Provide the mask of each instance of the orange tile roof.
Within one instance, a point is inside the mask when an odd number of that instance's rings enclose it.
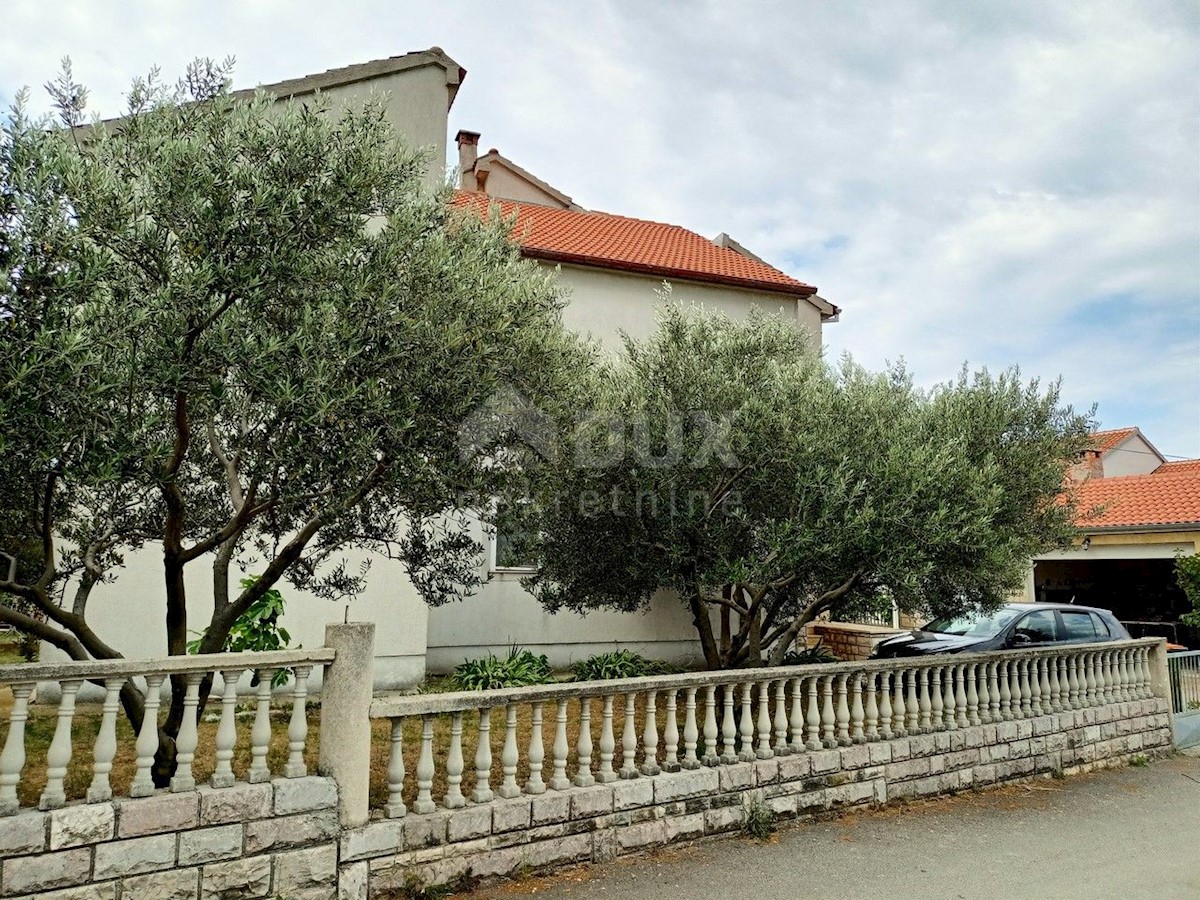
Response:
[[[1182,525],[1200,525],[1200,466],[1193,469],[1182,467],[1175,470],[1157,471],[1153,474],[1091,479],[1073,486],[1074,497],[1079,516],[1075,525],[1083,530],[1145,526]],[[1088,512],[1099,505],[1105,507],[1098,516],[1089,519]]]
[[[1191,472],[1191,471],[1200,472],[1200,459],[1187,459],[1183,460],[1171,461],[1164,463],[1157,468],[1153,474],[1171,474],[1184,471]]]
[[[663,277],[708,282],[809,297],[815,294],[817,289],[763,263],[716,244],[694,232],[678,226],[598,212],[571,210],[501,200],[476,192],[455,191],[454,205],[483,215],[494,205],[505,218],[515,216],[513,235],[525,255],[544,260],[629,271]]]
[[[1107,452],[1129,437],[1138,433],[1138,429],[1134,427],[1093,432],[1091,436],[1094,442],[1093,448],[1101,453]]]

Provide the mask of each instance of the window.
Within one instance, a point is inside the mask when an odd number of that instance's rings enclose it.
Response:
[[[1085,611],[1068,611],[1064,610],[1061,614],[1063,619],[1064,627],[1064,640],[1082,642],[1093,641],[1097,639],[1095,617]],[[1106,630],[1103,636],[1107,637]]]
[[[1022,635],[1028,638],[1029,643],[1043,643],[1057,640],[1056,618],[1053,610],[1038,610],[1027,615],[1018,623],[1014,631],[1014,635]]]
[[[492,567],[494,571],[520,571],[527,572],[536,571],[536,564],[526,552],[528,533],[516,526],[498,525],[493,538],[493,554]]]
[[[1112,635],[1107,625],[1104,621],[1102,617],[1094,613],[1089,613],[1094,625],[1097,640],[1108,640]]]

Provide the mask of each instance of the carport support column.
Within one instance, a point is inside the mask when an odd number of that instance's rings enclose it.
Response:
[[[1167,657],[1167,645],[1165,639],[1161,639],[1149,648],[1148,662],[1151,690],[1154,695],[1166,701],[1169,716],[1173,717],[1173,704]]]
[[[339,819],[343,828],[365,825],[368,819],[371,730],[369,714],[373,688],[374,622],[327,624],[324,645],[336,651],[335,660],[326,668],[321,690],[321,722],[319,772],[334,779],[338,786]]]

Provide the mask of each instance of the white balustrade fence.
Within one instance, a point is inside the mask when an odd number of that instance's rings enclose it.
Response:
[[[392,721],[385,816],[397,817],[507,798],[700,768],[1033,717],[1154,697],[1151,653],[1161,642],[1152,640],[794,667],[715,672],[477,692],[465,692],[376,699],[370,716]],[[413,718],[420,722],[415,772],[405,764],[404,724]],[[468,717],[478,728],[473,757],[466,761],[463,734]],[[492,730],[504,729],[499,762],[493,759]],[[445,786],[436,799],[433,790],[440,766]],[[552,723],[547,762],[546,721]]]
[[[61,689],[54,732],[45,759],[45,784],[37,804],[40,809],[55,809],[66,804],[65,777],[76,749],[73,738],[77,694],[86,681],[102,686],[104,694],[99,730],[92,748],[92,776],[86,798],[91,804],[108,800],[114,795],[110,779],[117,750],[117,721],[121,713],[119,695],[127,681],[144,697],[145,715],[136,739],[136,767],[129,794],[136,798],[155,793],[151,770],[159,745],[163,685],[172,676],[182,679],[185,692],[183,720],[176,741],[177,765],[168,790],[176,793],[196,788],[193,765],[198,742],[198,710],[201,683],[207,675],[215,676],[207,707],[219,706],[220,716],[215,735],[215,769],[209,781],[214,788],[227,788],[236,783],[232,765],[237,739],[235,724],[238,679],[248,671],[256,673],[255,712],[250,738],[249,782],[268,781],[272,776],[266,761],[272,734],[270,711],[272,677],[281,669],[290,669],[293,676],[290,686],[291,712],[288,728],[288,758],[280,774],[289,779],[307,774],[304,756],[307,739],[306,702],[309,678],[314,667],[326,665],[335,658],[332,649],[315,650],[218,654],[150,660],[119,660],[0,666],[0,685],[11,687],[13,702],[0,761],[0,815],[11,815],[19,810],[18,790],[26,764],[26,730],[31,696],[38,682],[57,682]]]

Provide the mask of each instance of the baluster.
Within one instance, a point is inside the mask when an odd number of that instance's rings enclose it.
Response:
[[[205,673],[199,672],[188,672],[183,676],[185,683],[185,692],[182,721],[176,740],[176,771],[170,782],[170,791],[181,792],[194,790],[196,785],[192,770],[195,751],[198,743],[197,720],[199,687]]]
[[[1096,695],[1095,657],[1093,652],[1089,651],[1085,653],[1083,660],[1084,670],[1084,705],[1088,707],[1095,705]]]
[[[775,695],[775,713],[774,720],[775,734],[774,751],[777,756],[787,755],[792,752],[788,740],[788,723],[786,703],[786,691],[787,683],[784,679],[775,683],[776,690]]]
[[[894,674],[894,692],[892,700],[893,726],[893,732],[896,737],[906,737],[906,711],[904,697],[904,690],[905,670],[899,669]]]
[[[558,701],[556,719],[555,739],[553,747],[554,760],[550,787],[555,790],[565,790],[569,788],[571,783],[566,774],[569,750],[567,731],[568,713],[568,699],[564,698]]]
[[[943,719],[946,729],[955,731],[958,727],[956,711],[956,697],[954,689],[954,679],[957,666],[951,665],[944,668],[943,689]]]
[[[270,781],[271,776],[267,763],[267,754],[271,736],[271,728],[269,714],[271,683],[275,673],[275,669],[262,669],[257,672],[258,682],[256,694],[256,713],[251,732],[251,764],[248,777],[249,782],[258,783]]]
[[[846,683],[848,676],[841,674],[838,678],[838,713],[836,713],[836,722],[838,722],[838,731],[837,736],[839,746],[850,746],[852,742],[850,738],[850,705],[846,701],[847,688]]]
[[[602,784],[609,783],[616,780],[618,776],[613,768],[613,761],[615,749],[615,739],[613,733],[613,713],[614,695],[608,695],[604,697],[602,716],[602,728],[599,746],[599,769],[595,780]]]
[[[58,708],[56,725],[53,737],[47,753],[47,782],[39,800],[39,809],[46,810],[59,808],[65,804],[64,780],[73,751],[71,734],[75,705],[76,695],[82,683],[78,678],[61,682],[61,697]]]
[[[931,682],[931,696],[930,700],[931,710],[930,718],[932,729],[939,730],[945,727],[943,716],[944,707],[943,700],[942,675],[942,667],[932,667],[930,678]]]
[[[426,713],[422,718],[422,743],[416,770],[417,794],[413,808],[417,814],[426,814],[436,811],[436,805],[432,799],[432,787],[435,770],[433,752],[434,716]],[[515,713],[514,715],[514,731],[515,729]],[[515,774],[515,762],[513,768]]]
[[[143,720],[135,746],[137,757],[135,777],[131,785],[130,797],[144,797],[153,794],[155,789],[151,772],[154,757],[157,751],[159,739],[157,718],[161,699],[160,688],[166,676],[159,674],[148,674],[146,678],[146,686]]]
[[[479,711],[478,736],[477,750],[475,757],[475,784],[471,798],[477,803],[484,803],[489,802],[493,799],[494,795],[490,785],[490,778],[492,763],[492,755],[490,741],[490,725],[492,709],[483,707]],[[581,740],[586,731],[586,723],[581,723]]]
[[[978,696],[978,711],[980,723],[982,724],[991,722],[989,686],[988,680],[991,664],[986,662],[976,665],[976,673]]]
[[[697,757],[697,745],[699,734],[696,715],[696,698],[697,688],[691,686],[685,690],[685,722],[683,732],[684,757],[681,768],[692,770],[700,767],[700,761]],[[715,737],[715,719],[713,723],[714,739]],[[706,745],[706,757],[710,749]]]
[[[960,723],[965,722],[965,726],[980,725],[979,712],[979,662],[968,662],[962,667],[962,681],[966,686],[966,691],[962,698],[967,714],[961,718]]]
[[[586,697],[581,699],[580,720],[580,730],[577,745],[577,772],[573,780],[574,785],[580,787],[586,787],[594,785],[596,781],[591,769],[592,743],[590,722],[591,718],[591,699]]]
[[[876,683],[877,673],[873,671],[865,672],[866,694],[864,740],[873,741],[879,739],[879,708],[877,698],[877,687]]]
[[[966,727],[970,724],[967,707],[967,697],[964,684],[966,664],[955,665],[954,679],[955,683],[955,709],[956,723],[960,728]]]
[[[662,768],[667,772],[678,772],[682,767],[678,758],[679,740],[679,735],[677,719],[677,689],[668,689],[664,694],[666,703],[664,729],[664,760]]]
[[[832,748],[838,746],[835,734],[835,714],[833,700],[834,684],[835,676],[827,675],[822,680],[822,709],[821,713],[822,727],[822,743],[825,748]]]
[[[452,714],[450,734],[450,746],[446,759],[446,773],[447,787],[443,805],[448,809],[455,809],[465,807],[466,801],[461,789],[462,775],[465,767],[462,746],[463,714],[460,710]]]
[[[1062,711],[1061,694],[1058,673],[1060,657],[1055,656],[1047,658],[1048,687],[1050,699],[1050,711],[1055,712]]]
[[[818,702],[818,677],[814,676],[808,679],[807,686],[807,695],[806,740],[805,747],[811,751],[819,750],[822,745],[820,739],[821,719]]]
[[[623,751],[623,763],[619,773],[621,778],[626,779],[636,778],[639,774],[635,761],[638,741],[636,731],[636,695],[632,693],[626,694],[624,728],[622,741]]]
[[[1136,701],[1138,698],[1137,648],[1128,648],[1126,652],[1127,678],[1128,697],[1130,701]]]
[[[710,685],[706,687],[705,698],[704,747],[703,764],[710,767],[718,765],[720,761],[717,742],[718,732],[716,713],[716,685]]]
[[[124,682],[124,677],[105,678],[104,684],[106,692],[102,710],[102,721],[94,747],[93,778],[87,793],[87,802],[94,803],[109,800],[112,796],[110,776],[117,746],[115,732],[116,720],[119,708],[119,691]]]
[[[1038,658],[1039,687],[1041,700],[1042,714],[1049,714],[1052,710],[1052,701],[1051,688],[1049,678],[1049,665],[1051,661],[1049,657],[1043,656]]]
[[[997,667],[998,687],[998,692],[1000,700],[1000,718],[1005,721],[1010,720],[1012,716],[1011,698],[1012,700],[1011,683],[1010,660],[1004,659],[999,662]]]
[[[737,757],[740,761],[751,761],[756,758],[753,746],[754,728],[752,705],[752,699],[753,683],[745,683],[742,687],[742,700],[739,726],[740,738],[740,751]]]
[[[1069,677],[1070,673],[1071,656],[1064,654],[1061,660],[1060,671],[1059,675],[1060,681],[1060,701],[1064,711],[1068,710],[1072,708]]]
[[[645,722],[643,733],[643,763],[639,770],[643,775],[652,776],[660,774],[662,770],[658,763],[657,753],[658,737],[658,730],[656,716],[656,691],[649,691],[646,695]]]
[[[761,682],[758,686],[758,717],[757,721],[758,741],[755,756],[759,759],[769,759],[774,757],[774,752],[771,747],[771,726],[769,686],[769,682]]]
[[[723,698],[722,745],[721,763],[731,764],[737,761],[737,755],[735,743],[736,739],[736,727],[733,709],[736,686],[732,684],[724,685]]]
[[[918,728],[921,733],[930,733],[932,729],[932,703],[929,695],[930,687],[930,672],[928,668],[922,668],[919,673],[918,696]]]
[[[1000,665],[996,660],[988,665],[988,688],[990,713],[989,722],[1001,722],[1001,699],[998,672]]]
[[[891,672],[885,671],[880,673],[879,702],[880,736],[885,740],[891,740],[893,736],[892,723],[892,711],[890,693]]]
[[[865,741],[864,730],[864,724],[865,714],[863,700],[863,687],[864,673],[858,672],[850,676],[849,687],[851,694],[850,725],[850,739],[852,743],[861,743]]]
[[[791,752],[796,753],[802,752],[804,748],[804,728],[805,720],[803,686],[803,680],[795,677],[792,681],[792,701],[790,722],[791,736]]]
[[[35,685],[31,683],[15,683],[10,686],[13,696],[13,704],[9,717],[9,728],[3,750],[0,754],[0,817],[15,814],[19,807],[17,788],[25,761],[25,727],[28,717],[28,702]]]
[[[1023,687],[1027,681],[1027,676],[1024,672],[1024,660],[1014,658],[1011,662],[1012,678],[1011,689],[1013,718],[1018,719],[1023,718],[1028,706],[1028,697]]]
[[[506,707],[505,730],[505,737],[501,758],[503,778],[500,788],[496,791],[496,795],[503,799],[512,799],[519,796],[521,792],[516,777],[519,758],[517,739],[517,704],[509,703]],[[420,769],[418,769],[418,779],[420,776]],[[418,813],[424,811],[417,808]],[[609,759],[611,765],[611,751]],[[431,722],[430,717],[425,718]]]
[[[1040,672],[1040,657],[1029,660],[1030,705],[1032,714],[1035,716],[1041,715],[1042,711],[1041,701]]]
[[[1100,653],[1102,683],[1102,702],[1106,704],[1113,702],[1113,682],[1111,658],[1111,651],[1105,650]]]
[[[1117,690],[1115,695],[1118,702],[1127,702],[1130,698],[1128,687],[1129,680],[1128,673],[1128,660],[1127,651],[1123,648],[1115,651],[1116,675]]]
[[[1152,678],[1150,668],[1150,649],[1146,647],[1139,648],[1141,675],[1141,699],[1150,699],[1153,695],[1153,689]]]
[[[221,713],[215,740],[215,767],[209,783],[215,788],[228,788],[236,782],[231,763],[236,746],[236,719],[237,683],[243,670],[239,669],[230,669],[221,671],[223,686],[221,701]]]
[[[546,786],[542,778],[542,768],[544,760],[543,731],[543,703],[537,702],[532,704],[530,740],[528,750],[529,775],[525,787],[525,793],[533,795],[545,793]]]
[[[1079,707],[1079,679],[1078,656],[1075,652],[1071,652],[1067,659],[1067,688],[1068,704],[1071,709],[1075,709]]]
[[[918,670],[910,669],[906,675],[907,692],[905,702],[906,715],[905,720],[906,731],[911,735],[920,734],[919,723],[919,705],[917,695],[917,684],[919,680]]]
[[[406,774],[403,753],[403,719],[395,718],[391,720],[391,745],[387,772],[388,786],[388,799],[383,811],[387,818],[398,818],[406,815],[407,810],[403,800],[404,783]]]
[[[303,665],[294,667],[293,704],[289,725],[289,758],[283,770],[284,778],[304,777],[308,774],[304,756],[305,745],[307,736],[307,718],[306,701],[308,690],[307,684],[312,666]]]

